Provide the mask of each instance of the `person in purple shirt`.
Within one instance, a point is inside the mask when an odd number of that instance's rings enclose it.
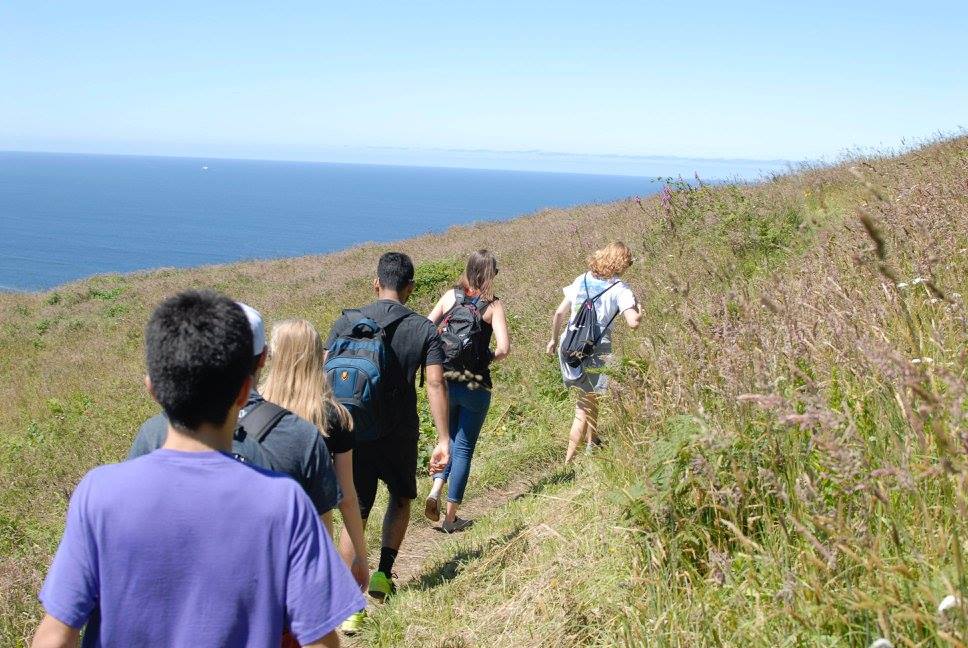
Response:
[[[361,592],[334,548],[305,492],[289,477],[239,461],[229,454],[239,409],[245,405],[251,385],[252,333],[240,306],[218,293],[190,291],[169,298],[154,311],[146,330],[147,387],[170,421],[163,448],[127,462],[95,468],[84,477],[70,499],[65,532],[39,596],[46,613],[35,635],[33,648],[76,646],[84,627],[83,646],[236,646],[278,648],[286,631],[303,646],[338,646],[337,626],[365,605]]]

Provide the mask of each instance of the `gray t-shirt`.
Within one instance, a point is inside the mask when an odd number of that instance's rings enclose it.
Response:
[[[312,423],[294,414],[287,414],[273,427],[260,444],[251,436],[237,433],[233,441],[232,451],[243,460],[268,469],[288,475],[297,481],[308,495],[320,514],[337,507],[341,497],[331,457],[323,437]],[[167,435],[168,422],[163,413],[149,419],[140,427],[127,458],[132,459],[149,453],[163,446]],[[264,400],[254,389],[243,411]]]

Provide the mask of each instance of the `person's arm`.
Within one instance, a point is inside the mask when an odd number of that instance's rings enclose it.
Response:
[[[340,642],[338,634],[335,630],[316,641],[308,644],[304,644],[302,648],[340,648]]]
[[[46,614],[39,625],[31,643],[31,648],[76,648],[79,644],[80,630],[65,624],[49,614]]]
[[[641,318],[641,307],[637,302],[635,306],[624,311],[623,315],[629,328],[633,330],[637,329],[640,324]]]
[[[637,299],[629,287],[623,282],[620,286],[620,290],[618,298],[618,306],[623,315],[626,322],[630,329],[634,330],[638,328],[641,320],[641,308]]]
[[[427,396],[437,432],[438,440],[430,458],[430,474],[437,474],[445,469],[450,458],[449,407],[446,383],[444,377],[443,365],[435,364],[426,367],[426,386]]]
[[[452,289],[443,294],[427,318],[435,325],[437,325],[448,311],[453,307],[456,301],[454,290]]]
[[[349,564],[351,573],[362,589],[368,587],[369,577],[368,557],[363,524],[353,477],[352,460],[352,450],[335,455],[334,462],[338,481],[343,494],[339,507],[342,517],[344,527],[352,543],[354,552],[354,556],[344,556],[344,560]]]
[[[548,343],[546,350],[549,355],[555,355],[559,341],[559,337],[563,323],[566,323],[572,307],[572,301],[566,297],[562,301],[552,317],[551,332],[551,337]]]
[[[508,356],[510,351],[510,341],[506,316],[506,312],[502,301],[498,300],[491,304],[490,308],[491,316],[491,323],[494,333],[496,344],[492,360],[496,362],[502,360]]]

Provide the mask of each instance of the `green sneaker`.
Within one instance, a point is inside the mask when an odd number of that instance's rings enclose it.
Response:
[[[371,576],[368,591],[369,595],[381,601],[392,595],[396,592],[395,586],[390,576],[380,571],[375,571]]]
[[[341,624],[340,628],[343,633],[347,635],[354,635],[361,631],[363,624],[366,619],[366,610],[362,610],[351,615]]]

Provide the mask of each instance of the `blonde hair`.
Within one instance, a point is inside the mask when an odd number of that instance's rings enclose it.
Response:
[[[465,291],[476,290],[486,301],[493,301],[495,297],[493,283],[498,272],[496,256],[484,248],[471,254],[466,264],[465,270],[458,282],[459,287]]]
[[[324,436],[328,436],[327,413],[332,408],[345,429],[352,429],[352,419],[348,411],[335,399],[324,369],[324,344],[316,329],[307,320],[283,320],[272,327],[269,346],[270,356],[269,368],[260,388],[260,392],[265,399],[282,406],[315,424]]]
[[[621,241],[610,242],[605,248],[597,250],[588,257],[587,262],[589,270],[597,277],[601,279],[607,279],[622,275],[632,264],[632,255],[628,247]]]

